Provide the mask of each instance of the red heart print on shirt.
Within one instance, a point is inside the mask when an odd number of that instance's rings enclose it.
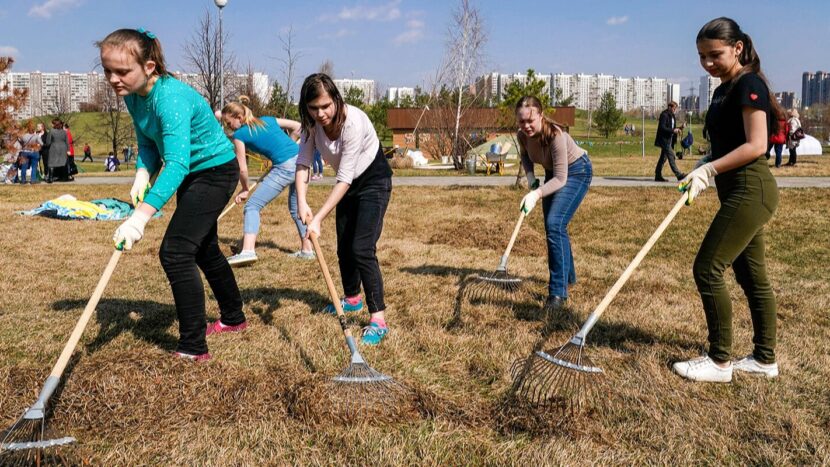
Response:
[[[753,93],[751,93],[750,96],[751,100],[755,101],[756,99],[757,101],[758,95],[754,93]]]

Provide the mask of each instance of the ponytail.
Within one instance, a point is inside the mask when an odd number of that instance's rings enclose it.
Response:
[[[255,116],[250,108],[246,104],[250,104],[250,98],[244,95],[239,97],[239,102],[232,102],[226,105],[221,112],[223,116],[228,115],[241,120],[243,125],[248,126],[249,132],[253,133],[265,127],[265,122]]]

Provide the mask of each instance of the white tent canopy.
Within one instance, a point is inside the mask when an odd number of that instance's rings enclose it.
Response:
[[[805,138],[801,140],[799,145],[795,153],[800,156],[807,155],[822,155],[822,148],[819,140],[814,137],[809,135],[805,135]],[[787,148],[785,143],[783,152],[785,156],[787,153]],[[774,147],[770,151],[770,155],[775,156]]]

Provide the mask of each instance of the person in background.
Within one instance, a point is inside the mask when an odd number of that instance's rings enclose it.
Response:
[[[795,166],[797,161],[797,149],[800,143],[801,142],[792,135],[802,126],[799,117],[799,113],[797,109],[789,109],[788,114],[789,118],[787,122],[788,129],[787,146],[789,154],[788,160],[786,164],[788,166]]]
[[[68,139],[67,134],[63,127],[63,123],[58,119],[53,119],[52,124],[53,128],[47,133],[45,143],[48,148],[48,163],[49,171],[47,175],[46,182],[51,183],[56,180],[65,181],[69,180],[66,172],[67,158],[69,151]]]
[[[312,165],[312,175],[311,180],[321,180],[323,177],[323,161],[320,152],[317,150],[315,150],[314,157]]]
[[[74,181],[74,175],[78,172],[74,157],[75,153],[73,137],[68,123],[64,123],[64,130],[66,131],[68,148],[66,167],[66,173],[68,181]]]
[[[88,158],[91,162],[95,162],[94,161],[91,154],[91,149],[88,143],[86,143],[83,148],[84,156],[81,162],[85,162]]]
[[[119,170],[120,162],[118,158],[115,155],[113,151],[110,151],[105,161],[105,170],[108,172],[114,172]]]
[[[685,176],[676,165],[674,147],[678,136],[681,132],[680,128],[676,126],[675,114],[678,104],[672,100],[664,111],[660,114],[658,124],[654,145],[660,148],[661,152],[655,170],[655,181],[662,182],[668,181],[662,175],[662,169],[667,160],[671,169],[678,181],[683,179]]]
[[[40,157],[40,151],[42,144],[41,136],[37,134],[35,126],[31,120],[26,123],[26,133],[21,136],[19,140],[23,155],[27,158],[27,164],[22,170],[21,179],[21,183],[27,183],[26,178],[26,171],[31,168],[31,175],[28,183],[39,183],[38,176],[38,169]]]
[[[787,122],[783,110],[776,106],[773,109],[776,118],[778,122],[778,131],[770,134],[766,155],[766,159],[770,159],[770,152],[774,147],[775,151],[775,168],[781,168],[783,147],[787,140]]]

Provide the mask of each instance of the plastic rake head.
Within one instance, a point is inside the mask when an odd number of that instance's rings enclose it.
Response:
[[[520,290],[522,282],[519,278],[512,276],[505,270],[498,270],[493,273],[488,275],[475,275],[470,278],[470,282],[465,289],[465,294],[471,302],[482,302],[489,303],[513,300]]]
[[[524,399],[533,404],[561,410],[564,413],[574,413],[592,402],[598,378],[603,374],[602,369],[596,367],[584,353],[584,344],[576,340],[572,340],[554,352],[537,351],[526,358],[516,360],[511,367],[511,375],[514,381],[513,390],[515,395]]]

